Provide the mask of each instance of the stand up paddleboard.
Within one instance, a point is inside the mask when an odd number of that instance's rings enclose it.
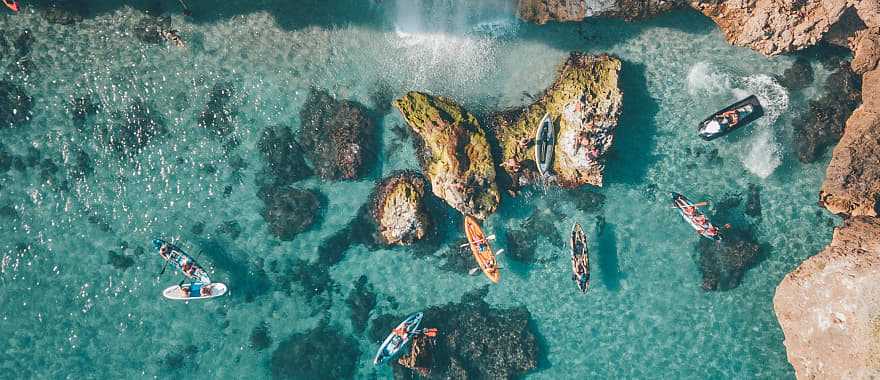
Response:
[[[228,289],[226,285],[222,283],[215,283],[205,284],[197,282],[195,283],[180,285],[176,285],[166,288],[163,292],[164,297],[171,300],[197,300],[214,298],[222,296],[226,294]]]
[[[497,284],[500,279],[500,273],[495,256],[490,246],[487,238],[483,232],[476,219],[468,215],[464,221],[466,234],[470,248],[477,262],[479,267],[483,272],[492,282]]]
[[[380,365],[385,363],[402,353],[403,349],[411,340],[413,334],[418,328],[423,316],[423,312],[418,312],[409,316],[394,329],[383,342],[378,351],[374,359],[374,365]]]
[[[535,160],[540,174],[543,176],[549,175],[551,171],[554,154],[555,144],[555,130],[549,113],[546,113],[540,122],[536,132],[535,143]]]
[[[590,268],[586,236],[579,223],[575,223],[572,229],[570,241],[571,248],[572,274],[572,278],[576,283],[578,287],[583,293],[587,292],[590,282]]]

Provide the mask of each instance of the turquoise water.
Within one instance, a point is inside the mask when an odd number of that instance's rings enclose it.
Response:
[[[367,180],[346,182],[304,181],[304,187],[317,189],[328,199],[320,224],[289,243],[276,240],[266,228],[254,180],[263,164],[256,146],[262,129],[271,125],[299,126],[299,111],[312,85],[378,109],[382,91],[398,96],[411,89],[446,95],[480,114],[529,102],[522,93],[537,94],[553,81],[556,67],[571,50],[614,53],[625,62],[620,76],[626,104],[607,170],[602,210],[585,212],[574,207],[570,192],[532,190],[515,199],[507,198],[483,226],[492,233],[516,226],[533,213],[553,222],[558,234],[540,238],[537,264],[502,261],[507,267],[500,286],[492,286],[486,301],[497,307],[525,305],[532,314],[541,340],[542,365],[527,378],[792,378],[772,306],[774,287],[788,271],[830,241],[829,217],[815,203],[828,155],[814,164],[799,164],[792,149],[791,118],[803,109],[829,71],[814,61],[817,80],[812,87],[791,94],[771,79],[792,65],[793,57],[765,58],[747,49],[730,47],[709,19],[683,11],[638,24],[606,20],[538,27],[516,21],[512,2],[381,2],[344,5],[332,16],[324,6],[251,2],[246,8],[224,7],[218,16],[205,4],[193,4],[196,20],[171,17],[190,47],[184,50],[139,42],[130,32],[144,14],[141,9],[95,6],[95,13],[74,26],[50,25],[37,14],[2,15],[0,25],[10,43],[26,28],[33,32],[32,69],[28,77],[14,77],[34,98],[33,118],[27,126],[0,130],[0,140],[11,154],[41,159],[0,175],[0,205],[14,209],[0,217],[0,372],[38,378],[175,378],[194,372],[206,378],[266,378],[272,350],[287,337],[315,326],[323,317],[357,338],[362,352],[356,377],[390,377],[389,368],[374,369],[370,361],[377,345],[351,330],[345,298],[359,276],[366,275],[379,296],[378,313],[413,311],[459,299],[462,294],[487,284],[485,278],[440,269],[445,260],[437,256],[417,257],[408,249],[374,250],[355,245],[327,272],[337,286],[322,295],[301,286],[284,287],[295,259],[315,260],[322,241],[350,223],[378,178],[397,169],[418,167],[411,144],[387,131],[404,121],[395,111],[383,116],[380,162]],[[750,219],[767,256],[745,274],[740,287],[720,292],[702,291],[695,234],[668,205],[665,190],[677,190],[694,199],[719,201],[747,191],[749,183],[761,186],[762,218]],[[133,101],[142,99],[165,118],[168,133],[129,160],[103,145],[92,127],[77,131],[71,120],[69,102],[86,94],[100,100],[104,107],[94,123],[109,123]],[[161,290],[179,280],[171,274],[157,275],[162,266],[147,242],[154,237],[179,238],[190,252],[208,252],[199,260],[215,269],[214,280],[249,285],[215,301],[186,304],[162,300]],[[769,114],[749,130],[712,143],[700,141],[694,132],[696,122],[748,92],[758,94]],[[231,82],[235,90],[235,147],[194,126],[215,82]],[[593,287],[587,296],[579,294],[569,279],[567,254],[557,246],[575,220],[585,225],[593,258]],[[250,348],[251,330],[265,322],[274,343],[264,351]],[[70,174],[80,152],[86,153],[95,173],[79,179]],[[107,261],[109,250],[131,259],[131,267],[121,271]],[[219,226],[235,221],[242,232],[234,238]],[[38,163],[46,158],[60,167],[54,174]],[[168,364],[184,353],[184,366]],[[12,72],[4,55],[0,71]]]

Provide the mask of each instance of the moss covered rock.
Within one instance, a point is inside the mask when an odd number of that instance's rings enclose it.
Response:
[[[596,56],[573,52],[560,69],[556,80],[537,101],[521,110],[503,112],[490,117],[490,123],[498,138],[502,157],[501,167],[510,176],[512,189],[534,183],[538,176],[535,161],[535,148],[534,139],[538,125],[545,114],[549,113],[556,127],[556,142],[552,167],[555,181],[562,187],[570,188],[586,184],[601,186],[603,182],[604,156],[611,146],[621,110],[622,93],[618,87],[618,76],[621,66],[620,60],[604,54]]]
[[[413,91],[394,101],[393,105],[399,110],[417,136],[416,145],[421,165],[430,182],[434,194],[465,215],[472,215],[479,219],[484,219],[496,209],[500,200],[500,196],[495,181],[496,172],[486,135],[474,115],[468,112],[449,99]]]
[[[410,244],[425,237],[431,225],[430,219],[425,204],[425,194],[428,185],[426,180],[416,172],[408,171],[403,171],[392,175],[381,182],[375,191],[371,209],[371,213],[377,226],[379,240],[385,244]]]

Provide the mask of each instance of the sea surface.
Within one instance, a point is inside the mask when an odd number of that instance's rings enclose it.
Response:
[[[793,379],[772,307],[773,292],[783,276],[830,241],[832,218],[815,204],[829,154],[808,165],[797,161],[791,122],[817,94],[830,69],[811,60],[817,78],[806,90],[788,91],[775,79],[793,64],[794,57],[766,58],[749,49],[730,46],[712,21],[693,11],[679,11],[651,20],[630,23],[603,19],[538,26],[516,20],[514,1],[261,1],[241,2],[192,2],[194,17],[184,19],[176,2],[116,4],[96,1],[83,21],[69,26],[52,24],[28,6],[19,15],[0,14],[0,29],[10,45],[27,28],[34,37],[27,76],[10,66],[11,56],[0,57],[0,72],[34,97],[33,117],[26,125],[0,130],[1,149],[24,162],[0,175],[0,378],[270,378],[271,352],[287,337],[328,321],[360,344],[357,378],[390,378],[391,369],[370,363],[378,343],[352,330],[346,297],[362,274],[380,296],[374,315],[411,312],[452,301],[487,284],[487,278],[442,269],[442,255],[417,255],[410,249],[370,250],[361,244],[350,247],[335,267],[310,267],[329,276],[329,289],[316,289],[292,274],[298,260],[317,261],[320,244],[350,223],[378,180],[394,170],[419,168],[410,139],[389,131],[405,123],[386,101],[413,89],[450,97],[478,115],[527,104],[554,80],[556,67],[573,51],[612,54],[622,59],[623,111],[602,188],[569,190],[531,188],[516,198],[505,197],[483,228],[499,235],[498,248],[505,248],[503,232],[535,217],[555,227],[534,237],[539,247],[535,263],[520,263],[502,255],[502,282],[491,287],[485,300],[494,307],[526,306],[531,313],[541,342],[541,365],[527,379],[640,378],[712,379],[723,378]],[[263,219],[255,180],[264,164],[256,144],[264,127],[280,124],[299,129],[299,112],[311,87],[328,90],[338,98],[358,101],[381,114],[380,159],[364,180],[323,182],[314,178],[297,185],[319,191],[327,199],[318,225],[287,243],[274,238]],[[696,201],[712,200],[709,213],[743,214],[750,185],[760,188],[761,216],[735,219],[753,227],[763,255],[732,290],[704,292],[695,232],[670,207],[668,191],[680,191]],[[94,125],[113,123],[136,100],[163,116],[169,133],[150,142],[143,152],[127,159],[103,143],[94,127],[74,127],[71,101],[87,94],[102,102]],[[155,236],[175,240],[211,270],[214,279],[231,285],[228,297],[189,304],[162,299],[161,290],[181,279],[169,270],[159,276],[163,266],[150,243]],[[753,92],[764,102],[768,115],[752,126],[710,143],[695,134],[696,123],[715,111]],[[234,87],[235,131],[222,140],[195,124],[217,82]],[[564,240],[574,221],[587,230],[593,266],[591,291],[584,296],[575,290]],[[168,16],[189,45],[184,49],[141,42],[131,32],[148,11]],[[605,197],[602,207],[579,209],[572,200],[587,190]],[[272,341],[264,350],[252,348],[251,331],[264,324]],[[450,213],[439,223],[450,226],[444,245],[459,240],[460,218]],[[82,167],[92,168],[85,176],[74,174]]]

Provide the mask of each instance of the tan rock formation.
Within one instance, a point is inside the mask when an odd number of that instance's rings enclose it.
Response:
[[[422,176],[415,172],[405,171],[393,174],[381,182],[376,188],[371,209],[371,213],[376,222],[381,241],[386,244],[398,244],[405,245],[410,244],[425,237],[431,225],[430,219],[425,205],[425,197],[427,182]]]
[[[580,21],[588,17],[598,16],[609,17],[618,17],[627,20],[632,20],[650,17],[667,11],[684,4],[684,0],[540,0],[519,0],[518,12],[521,19],[539,24],[544,24],[549,21],[558,21],[563,22]]]
[[[416,135],[416,143],[419,154],[419,160],[425,174],[430,180],[433,193],[463,214],[483,219],[495,211],[500,200],[500,196],[495,180],[496,173],[493,160],[485,133],[474,116],[447,98],[413,91],[394,101],[393,105],[399,110]]]
[[[880,27],[874,27],[857,32],[849,41],[850,47],[854,53],[854,55],[851,66],[856,73],[863,74],[873,70],[878,69],[878,61],[880,61]]]
[[[777,288],[774,300],[774,309],[784,333],[788,358],[795,370],[798,379],[863,379],[880,377],[880,286],[880,222],[877,218],[858,217],[847,220],[843,226],[836,229],[831,244],[820,253],[806,260],[795,270],[787,275]]]

